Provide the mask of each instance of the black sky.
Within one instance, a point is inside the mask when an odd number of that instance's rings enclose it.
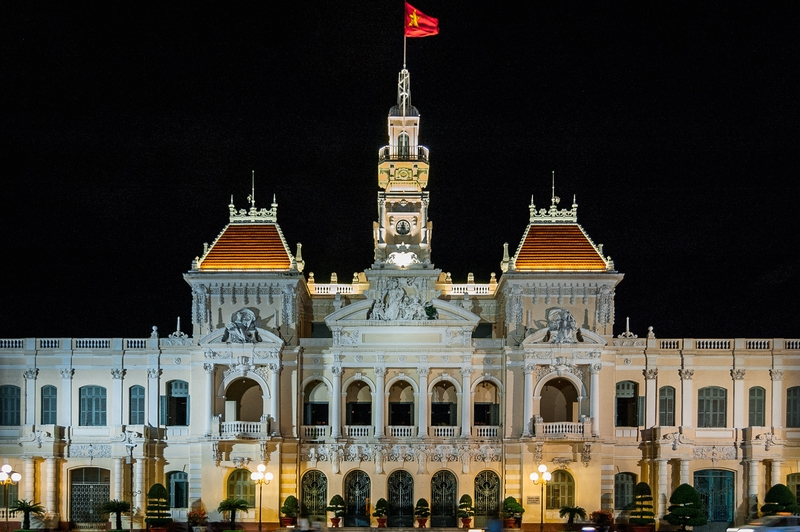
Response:
[[[325,282],[333,270],[345,281],[372,263],[372,222],[376,219],[377,149],[386,143],[386,115],[396,98],[396,79],[403,62],[402,2],[393,1],[274,4],[233,8],[224,3],[155,7],[113,2],[95,8],[2,8],[4,106],[0,120],[4,172],[0,232],[5,267],[0,337],[144,337],[155,324],[164,335],[174,330],[177,315],[188,329],[191,295],[181,276],[227,223],[229,196],[243,209],[255,169],[257,202],[266,207],[276,193],[279,222],[292,248],[302,241],[306,270]],[[415,7],[440,19],[441,35],[407,42],[413,104],[421,111],[421,142],[431,149],[432,260],[461,283],[471,271],[481,283],[499,269],[504,241],[515,250],[526,224],[531,193],[539,207],[549,206],[551,170],[564,207],[577,195],[579,222],[626,276],[617,290],[617,335],[630,315],[632,330],[642,336],[652,324],[658,337],[799,337],[796,320],[800,270],[797,204],[799,161],[800,4],[796,2],[531,2],[525,7],[437,0],[418,0]]]

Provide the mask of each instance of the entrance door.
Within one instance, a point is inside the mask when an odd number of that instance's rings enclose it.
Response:
[[[387,524],[390,527],[413,527],[414,522],[413,483],[413,478],[411,474],[403,470],[397,470],[390,475],[388,479],[388,506],[389,504]]]
[[[321,471],[315,470],[309,470],[303,475],[302,482],[302,491],[301,508],[303,513],[307,514],[312,521],[317,521],[326,522],[327,518],[326,506],[327,496],[327,478]]]
[[[734,499],[734,473],[730,471],[710,469],[694,472],[694,486],[700,495],[706,509],[709,526],[718,523],[718,529],[724,528],[733,521]],[[717,526],[710,526],[709,529],[716,529]]]
[[[72,471],[70,477],[70,520],[75,523],[77,528],[90,528],[81,524],[98,523],[107,521],[107,517],[101,512],[100,507],[110,499],[110,474],[109,470],[98,468],[81,468]]]
[[[486,470],[479,473],[475,478],[474,495],[474,504],[475,508],[474,523],[474,528],[485,528],[489,521],[499,517],[500,501],[500,484],[498,475],[495,472]]]
[[[370,496],[370,478],[366,473],[360,470],[354,470],[348,474],[345,480],[345,500],[346,512],[344,518],[344,527],[370,527],[370,517],[368,513],[367,500]]]
[[[439,470],[433,476],[431,482],[431,495],[432,499],[431,508],[431,527],[457,527],[457,501],[456,497],[457,489],[457,482],[453,473],[446,470]]]

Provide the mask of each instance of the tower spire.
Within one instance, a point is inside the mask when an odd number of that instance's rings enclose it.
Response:
[[[406,69],[404,64],[404,68],[400,71],[398,79],[398,89],[397,104],[402,113],[402,117],[406,117],[408,114],[408,110],[410,106],[410,72]]]

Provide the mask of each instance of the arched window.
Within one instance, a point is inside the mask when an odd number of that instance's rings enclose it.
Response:
[[[787,475],[786,484],[789,489],[796,495],[796,497],[800,498],[800,473],[794,473]]]
[[[398,155],[402,157],[408,157],[410,152],[409,147],[409,135],[405,132],[401,132],[398,137]]]
[[[765,426],[765,410],[766,392],[764,388],[756,386],[749,389],[749,427],[761,427]]]
[[[546,509],[559,509],[563,506],[574,506],[574,495],[575,487],[572,475],[566,471],[562,470],[557,470],[552,473],[552,478],[546,485]]]
[[[84,386],[79,389],[79,426],[106,426],[106,388],[98,386]]]
[[[141,425],[145,424],[145,390],[143,386],[139,385],[130,386],[129,395],[129,423],[132,425]]]
[[[227,498],[242,499],[246,501],[249,507],[255,507],[255,496],[256,492],[254,482],[250,479],[251,471],[244,469],[237,469],[231,473],[228,479],[227,486]]]
[[[21,417],[20,413],[21,407],[20,397],[21,397],[20,387],[12,385],[4,385],[0,387],[0,425],[5,426],[19,426]]]
[[[800,427],[800,386],[787,388],[786,427]]]
[[[614,481],[614,509],[619,510],[625,510],[630,508],[633,503],[634,497],[634,489],[636,482],[636,474],[629,472],[615,474]]]
[[[327,387],[323,381],[312,381],[305,387],[304,394],[304,425],[328,425],[329,421],[329,414],[328,391]]]
[[[639,426],[641,417],[640,410],[642,410],[638,396],[638,384],[632,381],[623,381],[616,384],[616,426],[625,427],[635,427]]]
[[[41,424],[57,424],[57,388],[52,385],[44,385],[41,390]]]
[[[699,428],[720,427],[726,427],[727,422],[726,413],[727,389],[713,386],[702,388],[698,391],[698,420],[697,425]]]
[[[167,382],[167,395],[161,397],[161,423],[167,426],[188,426],[189,422],[189,387],[187,381],[177,380]]]
[[[441,426],[457,426],[457,394],[455,386],[451,383],[446,381],[439,381],[433,388],[431,399],[431,414],[430,423],[432,427]]]
[[[170,508],[188,508],[188,474],[182,471],[173,471],[166,474],[169,496]]]
[[[660,387],[659,394],[659,426],[675,426],[675,388],[668,386]]]

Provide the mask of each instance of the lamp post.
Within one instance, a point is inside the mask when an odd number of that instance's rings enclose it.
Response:
[[[251,472],[251,478],[259,487],[259,500],[258,523],[258,531],[262,532],[262,510],[263,488],[264,485],[268,485],[273,478],[273,474],[270,472],[265,472],[267,467],[263,464],[259,464],[257,467],[257,471]]]
[[[130,532],[133,532],[134,516],[134,497],[139,494],[134,489],[134,457],[133,459],[134,450],[137,445],[129,441],[125,445],[129,452],[129,456],[125,458],[129,466],[129,475],[130,499],[131,497],[130,506],[130,519],[129,528]]]
[[[541,464],[538,468],[539,473],[533,471],[530,475],[530,478],[533,483],[541,485],[541,492],[540,501],[541,505],[540,522],[540,532],[543,532],[543,527],[545,504],[544,489],[547,482],[551,479],[551,475],[545,464]]]
[[[9,510],[9,485],[16,484],[23,478],[21,474],[13,470],[9,464],[4,464],[0,470],[0,482],[4,487],[4,496],[6,509],[5,518],[5,531],[8,532],[9,528],[8,522]]]

